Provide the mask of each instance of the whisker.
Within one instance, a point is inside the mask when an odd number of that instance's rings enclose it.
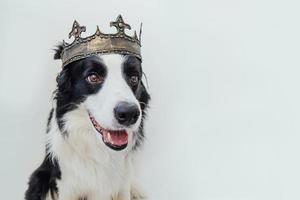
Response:
[[[147,106],[147,104],[143,102],[139,101],[139,103],[145,106]]]

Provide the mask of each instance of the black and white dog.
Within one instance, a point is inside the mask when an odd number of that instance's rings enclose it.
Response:
[[[141,197],[132,182],[133,172],[132,160],[136,149],[140,146],[144,138],[143,127],[143,122],[150,97],[141,79],[143,74],[141,64],[141,60],[134,56],[117,54],[102,54],[88,57],[71,63],[64,67],[57,78],[57,90],[55,91],[54,106],[50,113],[47,130],[46,153],[44,161],[31,175],[28,188],[25,195],[25,200],[124,200],[137,199]],[[60,59],[62,48],[61,45],[56,51],[54,58]]]

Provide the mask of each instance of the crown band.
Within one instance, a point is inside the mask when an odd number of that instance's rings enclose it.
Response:
[[[63,42],[63,49],[61,57],[63,67],[74,61],[93,55],[99,54],[103,54],[116,53],[128,55],[133,55],[141,59],[141,49],[140,39],[137,38],[136,31],[133,37],[126,35],[124,30],[132,28],[127,24],[125,24],[120,14],[115,22],[111,22],[110,26],[115,26],[117,29],[117,33],[113,34],[107,34],[101,33],[98,26],[97,27],[96,33],[91,36],[85,38],[81,38],[81,32],[85,32],[85,26],[80,26],[78,22],[74,21],[72,30],[69,35],[69,37],[75,36],[75,40],[70,44]]]

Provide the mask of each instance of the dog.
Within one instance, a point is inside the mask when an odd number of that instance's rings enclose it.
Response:
[[[144,135],[143,127],[150,96],[142,80],[143,73],[140,59],[133,55],[124,55],[116,53],[94,55],[72,62],[64,67],[57,77],[57,88],[54,93],[53,106],[48,118],[46,138],[46,154],[43,162],[31,175],[25,195],[25,200],[121,200],[140,199],[144,197],[137,189],[133,182],[133,160],[137,151],[143,143]],[[60,59],[63,48],[61,44],[55,51],[54,59]]]

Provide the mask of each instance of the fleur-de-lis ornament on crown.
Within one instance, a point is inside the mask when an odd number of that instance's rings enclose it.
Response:
[[[80,26],[80,24],[75,20],[73,24],[73,26],[71,32],[69,33],[69,37],[70,39],[73,35],[75,39],[76,40],[80,39],[81,35],[81,33],[86,31],[86,27],[84,26]]]

